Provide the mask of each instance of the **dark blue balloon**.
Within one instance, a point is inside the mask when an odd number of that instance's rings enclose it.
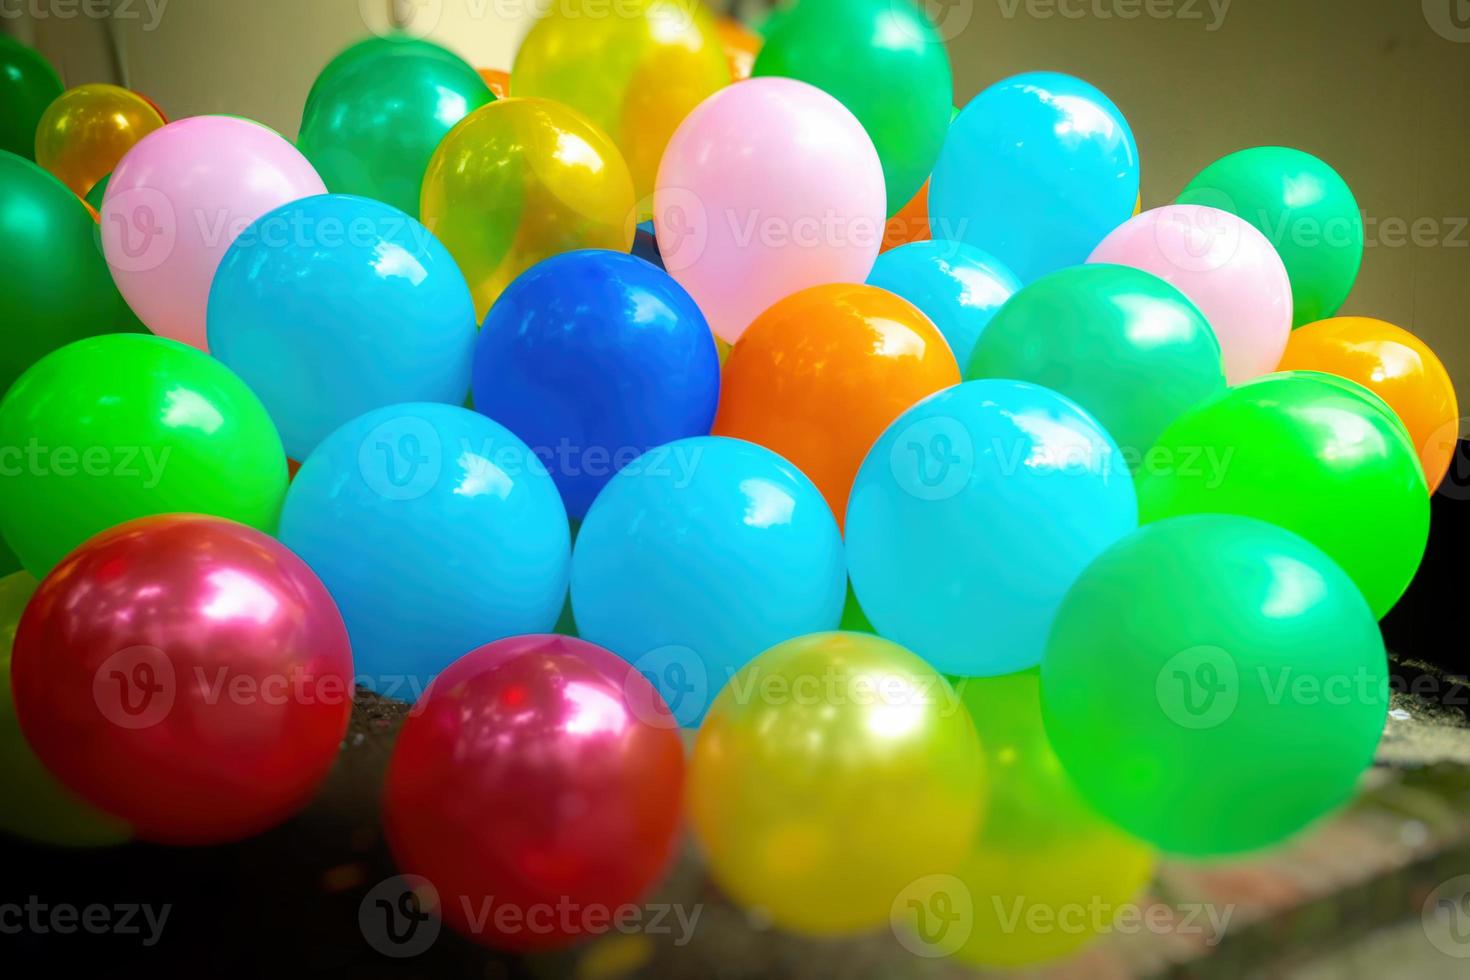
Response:
[[[637,224],[631,254],[652,263],[660,269],[666,269],[655,235],[654,225],[652,221]]]
[[[488,313],[475,352],[472,379],[474,407],[519,435],[547,464],[572,518],[583,517],[596,494],[618,470],[650,448],[681,438],[708,434],[719,395],[719,359],[707,321],[687,292],[663,271],[636,257],[611,251],[582,250],[551,257],[526,271],[505,290]]]

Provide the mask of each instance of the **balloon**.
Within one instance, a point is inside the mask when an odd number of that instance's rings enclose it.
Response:
[[[1139,191],[1138,151],[1131,130],[1117,107],[1102,93],[1084,81],[1060,73],[1034,72],[1008,78],[983,91],[965,107],[952,125],[933,172],[929,205],[931,228],[935,237],[963,241],[996,256],[1026,284],[1061,268],[1082,263],[1104,237],[1128,218]]]
[[[286,486],[285,453],[267,412],[246,385],[218,361],[175,342],[144,335],[118,334],[78,341],[43,358],[14,384],[0,406],[0,532],[33,575],[44,576],[63,556],[95,533],[138,516],[181,512],[217,515],[266,531],[273,531]]]
[[[579,248],[605,248],[628,252],[634,236],[633,189],[625,163],[606,136],[577,111],[547,100],[513,98],[493,103],[470,114],[441,141],[425,174],[421,199],[421,219],[449,249],[469,283],[480,319],[512,279],[544,258]]]
[[[283,205],[262,216],[235,240],[219,266],[208,301],[208,349],[245,380],[260,397],[279,429],[287,454],[300,461],[336,427],[372,409],[411,400],[463,404],[468,390],[477,325],[469,288],[449,253],[422,225],[397,208],[364,198],[336,194],[317,196]]]
[[[55,70],[40,53],[8,35],[0,35],[0,149],[34,161],[36,129],[47,107],[63,93],[63,85]]]
[[[517,52],[512,71],[512,95],[551,99],[577,110],[611,138],[631,172],[636,197],[644,199],[653,191],[659,162],[672,135],[693,109],[709,96],[729,84],[730,75],[719,33],[704,4],[685,0],[622,0],[610,15],[605,0],[562,0],[544,5]]]
[[[525,445],[499,424],[460,406],[419,403],[380,408],[349,422],[328,436],[303,464],[287,492],[279,538],[311,566],[338,603],[352,639],[361,683],[387,696],[414,701],[434,675],[467,652],[489,641],[522,633],[550,632],[566,597],[570,544],[566,514],[545,469]]]
[[[370,196],[417,218],[424,172],[439,142],[463,117],[495,99],[483,77],[464,60],[437,44],[408,36],[393,35],[366,39],[339,53],[322,71],[313,84],[303,112],[298,144],[331,192]]]
[[[166,122],[146,99],[124,88],[106,84],[86,84],[68,90],[51,103],[42,116],[35,134],[36,161],[80,197],[85,197],[97,181],[111,173],[123,156],[146,135],[161,128]]]
[[[880,254],[908,243],[931,240],[928,211],[929,181],[927,180],[920,190],[898,212],[889,218],[885,226],[884,235],[880,250]]]
[[[100,213],[106,189],[110,180],[111,174],[109,173],[96,182],[84,197],[84,201],[92,210],[94,220],[100,222]]]
[[[861,282],[870,271],[882,238],[885,217],[882,169],[871,141],[851,113],[830,96],[802,82],[776,78],[754,78],[718,92],[692,112],[671,139],[661,164],[654,204],[654,221],[666,267],[700,304],[717,336],[732,344],[755,317],[778,300],[807,287],[836,282]]]
[[[1021,381],[985,380],[961,384],[922,401],[895,420],[868,453],[854,483],[846,523],[847,561],[855,595],[880,634],[913,650],[945,673],[966,676],[1004,675],[1037,664],[1054,612],[1064,593],[1091,560],[1137,525],[1134,487],[1112,439],[1090,415],[1058,393]]]
[[[666,274],[639,258],[607,251],[587,250],[558,255],[534,266],[512,283],[488,315],[475,350],[474,401],[476,409],[505,425],[545,459],[571,517],[582,519],[595,496],[616,470],[653,447],[681,438],[708,435],[720,392],[720,365],[713,338],[702,314],[688,294]]]
[[[347,727],[353,695],[351,654],[343,624],[327,592],[301,561],[266,534],[219,518],[174,514],[131,520],[91,538],[43,580],[18,627],[12,668],[15,703],[21,728],[40,759],[68,788],[130,823],[141,839],[174,844],[203,844],[238,840],[274,826],[308,802],[332,765]]]
[[[740,81],[748,79],[751,75],[756,58],[764,41],[764,37],[730,17],[718,17],[716,21],[716,28],[729,70],[731,81]]]
[[[1101,423],[1124,451],[1127,463],[1133,468],[1168,425],[1180,415],[1225,389],[1220,346],[1207,320],[1180,291],[1152,274],[1118,265],[1084,265],[1050,274],[1020,290],[992,319],[974,345],[965,378],[1007,378],[1029,381],[1051,388],[1072,399]]]
[[[85,847],[103,846],[124,842],[128,837],[127,825],[87,804],[57,781],[39,761],[25,739],[17,722],[11,690],[11,662],[17,624],[38,583],[24,571],[0,579],[0,774],[0,783],[6,792],[0,798],[0,830],[27,839],[60,846]]]
[[[1056,752],[1084,795],[1117,825],[1171,853],[1200,857],[1237,853],[1275,845],[1351,798],[1359,775],[1370,765],[1385,722],[1388,697],[1387,658],[1374,618],[1351,581],[1325,554],[1292,533],[1256,520],[1225,515],[1203,515],[1153,523],[1117,544],[1086,570],[1061,605],[1042,665],[1041,687],[1046,728]]]
[[[797,637],[767,650],[737,674],[715,702],[699,731],[691,759],[687,802],[691,828],[717,883],[739,904],[762,914],[783,930],[814,936],[840,936],[884,925],[906,891],[926,877],[950,872],[963,855],[980,816],[986,775],[974,728],[947,681],[912,653],[882,638],[856,633],[823,633]]]
[[[1236,214],[1262,232],[1278,251],[1290,278],[1293,301],[1293,327],[1331,316],[1343,304],[1358,274],[1364,248],[1362,216],[1350,188],[1330,166],[1308,153],[1284,147],[1260,147],[1235,152],[1208,166],[1190,182],[1178,199],[1179,204],[1205,205]]]
[[[496,98],[502,99],[509,97],[510,77],[508,72],[500,69],[486,68],[478,68],[477,72]]]
[[[959,365],[968,365],[977,338],[995,314],[1022,286],[1013,273],[992,256],[960,242],[925,240],[904,245],[880,255],[868,277],[868,283],[899,295],[919,308],[941,331]]]
[[[0,270],[0,321],[5,333],[0,348],[0,394],[7,390],[25,369],[51,351],[84,337],[122,329],[127,321],[126,309],[95,242],[96,225],[80,201],[62,184],[35,164],[9,153],[0,153],[0,241],[5,242],[5,261]]]
[[[766,648],[791,637],[836,627],[841,614],[845,583],[841,539],[830,511],[813,485],[797,469],[767,449],[740,440],[702,437],[680,440],[649,451],[614,475],[594,502],[578,533],[572,560],[571,597],[579,636],[615,652],[650,677],[682,726],[696,726],[721,686],[741,667]]]
[[[1291,334],[1279,367],[1283,371],[1307,370],[1331,373],[1360,384],[1384,400],[1404,424],[1416,449],[1431,493],[1447,471],[1456,449],[1459,433],[1459,409],[1453,385],[1444,365],[1428,346],[1407,331],[1384,321],[1365,317],[1338,317],[1302,326]]]
[[[672,861],[681,828],[684,756],[681,740],[648,682],[612,653],[579,639],[535,634],[499,640],[461,657],[435,682],[401,729],[388,770],[383,803],[384,829],[395,859],[404,874],[425,878],[437,900],[436,910],[455,930],[487,946],[520,951],[553,948],[609,930],[622,908],[641,899],[660,879]]]
[[[1202,206],[1176,205],[1155,209],[1131,219],[1112,232],[1093,252],[1088,262],[1130,266],[1155,275],[1177,288],[1205,316],[1219,342],[1227,384],[1237,384],[1276,370],[1291,331],[1292,305],[1289,279],[1280,258],[1268,240],[1249,223],[1228,212]]]
[[[666,271],[658,246],[651,220],[646,222],[640,222],[637,226],[631,254],[653,265],[661,270]]]
[[[1354,580],[1378,618],[1386,614],[1411,581],[1427,542],[1429,511],[1426,482],[1409,434],[1385,403],[1359,385],[1317,372],[1297,371],[1265,376],[1236,388],[1180,417],[1161,437],[1142,462],[1138,482],[1140,514],[1145,523],[1190,513],[1237,514],[1261,519],[1297,533],[1323,550]]]
[[[952,353],[935,326],[910,302],[869,284],[816,286],[781,300],[755,320],[736,343],[725,366],[722,392],[713,434],[749,440],[771,449],[801,468],[823,494],[841,526],[853,480],[869,448],[891,422],[914,403],[961,380]]]
[[[205,349],[207,295],[218,265],[235,237],[264,213],[289,201],[326,192],[320,178],[293,146],[266,126],[233,116],[197,116],[170,123],[139,141],[113,172],[102,205],[102,240],[107,262],[128,305],[154,333]]]
[[[887,202],[885,216],[897,213],[924,184],[935,164],[948,129],[954,91],[945,42],[925,11],[909,0],[797,0],[768,34],[752,69],[753,76],[782,76],[807,82],[831,94],[854,114],[873,141],[882,164]]]

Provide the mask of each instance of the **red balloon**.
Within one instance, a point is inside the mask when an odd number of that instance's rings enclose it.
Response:
[[[278,823],[308,802],[335,759],[351,710],[352,660],[345,626],[328,592],[305,564],[282,545],[258,531],[224,519],[192,515],[163,515],[132,520],[96,535],[56,565],[39,586],[17,628],[12,667],[15,708],[22,731],[42,762],[77,794],[135,826],[137,837],[167,843],[212,843],[240,839]]]
[[[680,824],[684,756],[676,722],[648,681],[614,653],[573,637],[538,635],[507,638],[482,647],[455,662],[432,682],[403,726],[388,770],[384,801],[384,830],[401,871],[427,880],[440,915],[452,928],[486,945],[514,951],[553,948],[608,930],[659,880],[672,859]]]

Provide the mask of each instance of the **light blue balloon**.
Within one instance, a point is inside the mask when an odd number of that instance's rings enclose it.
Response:
[[[867,280],[868,284],[893,292],[918,307],[941,331],[962,370],[968,362],[977,338],[996,312],[1022,286],[1015,275],[998,260],[977,248],[955,241],[927,240],[903,245],[879,255]]]
[[[1075,403],[1047,388],[1020,381],[982,380],[963,383],[926,398],[899,417],[871,448],[856,477],[845,523],[847,559],[855,595],[879,634],[915,651],[944,673],[965,676],[1000,676],[1034,666],[1040,661],[1051,622],[1064,593],[1096,555],[1137,526],[1137,503],[1128,467],[1107,431]]]
[[[245,229],[230,247],[214,277],[206,313],[210,351],[244,379],[258,395],[278,427],[288,456],[302,461],[327,434],[350,419],[381,406],[420,400],[462,405],[467,395],[477,326],[471,293],[451,255],[420,222],[394,207],[362,197],[334,194],[304,198],[276,208]]]
[[[614,651],[647,676],[660,691],[680,725],[697,726],[714,697],[734,672],[768,648],[791,637],[837,628],[846,592],[842,542],[832,513],[818,490],[799,470],[773,452],[749,442],[721,437],[697,437],[675,441],[651,450],[614,475],[594,501],[578,533],[572,564],[571,596],[579,636]]]
[[[570,562],[569,526],[561,498],[543,463],[523,442],[497,422],[466,408],[432,403],[411,403],[375,409],[334,431],[305,461],[288,490],[280,525],[279,539],[309,564],[335,599],[350,635],[358,681],[387,696],[413,701],[431,678],[462,655],[496,639],[523,634],[552,632],[566,596]]]
[[[930,225],[935,239],[961,240],[993,255],[1026,284],[1055,269],[1084,262],[1098,243],[1132,214],[1139,188],[1139,164],[1136,143],[1124,116],[1102,92],[1080,79],[1053,71],[1017,75],[992,85],[969,103],[953,123],[931,177],[929,205]]]

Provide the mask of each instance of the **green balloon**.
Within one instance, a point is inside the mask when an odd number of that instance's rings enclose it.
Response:
[[[0,537],[0,576],[7,576],[21,569],[19,560],[4,540]]]
[[[85,197],[87,203],[100,214],[106,189],[110,181],[111,174],[109,173],[99,180],[88,192]]]
[[[1299,150],[1282,147],[1260,147],[1232,153],[1207,167],[1187,185],[1177,202],[1214,207],[1235,214],[1261,231],[1274,245],[1288,273],[1294,302],[1293,327],[1331,317],[1343,304],[1357,277],[1364,251],[1364,233],[1361,212],[1349,187],[1337,172],[1318,158]]]
[[[851,110],[872,138],[882,165],[887,191],[887,212],[890,217],[908,203],[930,175],[949,128],[953,95],[951,69],[943,40],[925,13],[911,0],[801,0],[773,15],[751,76],[779,76],[802,80],[826,91]]]
[[[847,592],[839,626],[840,630],[848,632],[858,632],[877,635],[877,631],[870,621],[858,601],[849,579],[847,586]]]
[[[1095,417],[1113,437],[1130,467],[1135,469],[1142,455],[1177,416],[1225,389],[1220,346],[1206,319],[1177,288],[1146,272],[1122,266],[1097,264],[1068,267],[1040,278],[1015,294],[983,329],[974,347],[965,379],[1003,378],[1033,382],[1066,395]]]
[[[273,533],[287,485],[286,456],[278,434],[262,404],[246,384],[215,358],[179,343],[154,336],[117,334],[78,341],[43,358],[20,378],[0,404],[0,530],[27,570],[41,578],[63,556],[97,532],[140,516],[181,512],[216,515]]]
[[[396,35],[367,39],[341,52],[321,71],[306,100],[297,146],[317,170],[330,192],[369,196],[418,217],[421,183],[430,158],[445,134],[468,113],[494,100],[494,95],[474,68],[446,49],[426,41]]]
[[[16,154],[28,160],[34,160],[36,130],[43,114],[52,101],[63,93],[63,85],[56,71],[40,53],[7,35],[0,35],[0,150]]]
[[[1428,539],[1430,494],[1414,446],[1401,422],[1381,399],[1351,381],[1315,372],[1298,371],[1264,376],[1232,389],[1174,422],[1144,459],[1136,477],[1141,523],[1193,513],[1239,514],[1264,520],[1299,534],[1328,554],[1356,583],[1376,617],[1383,617],[1392,607],[1416,573]]]
[[[1104,552],[1073,585],[1058,611],[1041,665],[1044,720],[1054,748],[1079,789],[1107,818],[1167,852],[1197,857],[1239,853],[1276,844],[1350,799],[1360,775],[1370,764],[1387,716],[1387,656],[1373,616],[1354,585],[1326,554],[1294,534],[1260,521],[1228,515],[1199,515],[1147,525]]]

